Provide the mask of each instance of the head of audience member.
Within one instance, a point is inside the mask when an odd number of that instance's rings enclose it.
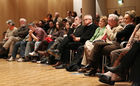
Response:
[[[20,21],[20,26],[25,26],[27,21],[25,18],[20,18],[19,23]]]
[[[117,10],[116,9],[113,13],[118,16],[121,16],[119,15]]]
[[[135,19],[135,25],[139,24],[140,22],[140,16],[136,16]]]
[[[59,30],[62,28],[62,22],[58,22],[58,20],[55,24],[56,29]]]
[[[124,17],[121,15],[120,14],[118,24],[122,26],[123,28],[125,26]]]
[[[106,16],[102,16],[99,21],[99,27],[103,28],[104,27],[107,25],[107,17]]]
[[[118,23],[121,24],[119,23],[124,23],[124,18],[121,14],[119,17],[119,19]]]
[[[57,18],[61,15],[57,12],[55,12],[55,16],[54,14],[55,18]]]
[[[54,23],[52,19],[49,23],[49,27],[52,28],[54,28],[55,24],[54,26]]]
[[[71,17],[72,13],[71,11],[67,11],[67,17]]]
[[[72,24],[68,21],[67,21],[65,26],[66,30],[69,30],[71,25]]]
[[[59,30],[60,28],[60,23],[58,22],[56,22],[56,29]]]
[[[90,15],[85,15],[83,21],[84,19],[84,25],[87,26],[91,24],[92,24],[92,16]]]
[[[32,23],[29,23],[28,26],[29,29],[33,31],[31,32],[34,32],[37,26],[36,25],[33,21]]]
[[[80,8],[80,12],[82,15],[82,8]]]
[[[80,25],[82,21],[80,17],[76,16],[74,19],[74,24],[73,22],[72,27],[76,28],[76,27]]]
[[[15,23],[11,20],[6,21],[7,24],[9,29],[12,30],[13,30],[13,29],[15,25]]]
[[[62,22],[62,27],[65,27],[67,20],[68,19],[63,19]]]
[[[77,15],[77,14],[74,10],[72,13],[72,17],[74,17],[74,19]]]
[[[119,20],[117,15],[113,14],[110,14],[108,18],[108,25],[112,28],[118,26],[118,20]]]
[[[52,14],[47,14],[47,21],[53,20],[52,19]]]
[[[134,23],[135,15],[136,15],[134,10],[130,11],[126,11],[124,17],[125,24],[130,24]]]
[[[45,21],[43,20],[39,20],[38,25],[39,27],[43,27],[45,25]]]
[[[98,27],[99,25],[100,16],[97,12],[96,15],[96,17],[94,19],[94,25],[95,23]]]

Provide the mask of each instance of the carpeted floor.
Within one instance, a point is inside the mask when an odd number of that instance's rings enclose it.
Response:
[[[56,69],[51,66],[40,64],[33,63],[29,62],[8,62],[4,59],[0,59],[0,86],[109,86],[105,84],[99,82],[97,77],[87,77],[82,74],[80,74],[76,72],[68,72],[64,69]],[[125,82],[117,83],[116,82],[115,86],[130,86],[131,83]]]

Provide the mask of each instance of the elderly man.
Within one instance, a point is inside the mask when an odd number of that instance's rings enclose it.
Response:
[[[107,29],[105,37],[104,35],[105,41],[106,42],[102,41],[96,42],[95,41],[93,51],[92,58],[87,58],[88,65],[85,66],[85,68],[87,68],[91,67],[91,71],[87,73],[85,73],[86,76],[90,76],[95,75],[96,71],[97,73],[97,69],[100,65],[100,61],[103,59],[101,59],[102,55],[109,55],[110,52],[115,49],[120,48],[119,43],[117,42],[112,42],[115,41],[116,35],[117,33],[123,30],[124,29],[120,26],[118,26],[118,16],[114,14],[110,14],[108,18],[108,25],[106,27]],[[107,51],[103,51],[105,47],[109,47],[105,50]],[[93,68],[95,69],[92,69]]]
[[[92,23],[92,16],[90,15],[85,15],[84,18],[84,24],[83,33],[82,34],[78,36],[74,35],[72,35],[72,41],[68,42],[64,45],[63,42],[60,46],[60,49],[61,57],[60,61],[62,64],[58,66],[56,66],[57,69],[64,68],[65,65],[69,63],[68,62],[70,56],[68,55],[70,55],[69,52],[70,49],[76,49],[80,46],[85,44],[86,40],[89,40],[91,38],[95,31],[97,27],[96,25]]]
[[[19,46],[20,48],[20,56],[23,57],[24,55],[26,42],[25,44],[25,38],[28,34],[28,30],[29,30],[26,24],[27,22],[28,21],[24,18],[20,18],[20,27],[18,31],[16,31],[18,32],[14,34],[15,36],[20,38],[21,39],[17,42],[15,44],[13,48],[12,54],[10,58],[9,57],[8,61],[14,61],[16,57],[18,49]]]

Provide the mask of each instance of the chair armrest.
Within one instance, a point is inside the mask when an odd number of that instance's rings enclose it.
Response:
[[[122,43],[121,41],[120,47],[123,48],[125,47],[128,42],[129,41],[123,41]]]

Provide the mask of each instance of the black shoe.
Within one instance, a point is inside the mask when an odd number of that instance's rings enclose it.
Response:
[[[118,74],[122,73],[121,67],[120,66],[114,67],[110,67],[106,66],[105,69],[106,70],[111,71],[113,73],[117,73]]]
[[[95,75],[97,71],[96,70],[93,70],[89,71],[90,72],[83,74],[86,76],[95,76]]]
[[[64,69],[65,67],[65,65],[63,64],[60,65],[55,67],[57,69]]]
[[[110,85],[114,85],[115,83],[115,81],[111,81],[111,77],[110,76],[102,75],[103,76],[99,78],[99,81],[103,83],[109,84]]]
[[[99,77],[100,78],[105,75],[102,73],[96,73],[95,75]]]
[[[92,67],[90,66],[92,65],[88,64],[85,66],[81,68],[89,69]]]
[[[40,63],[43,64],[45,64],[47,62],[47,58],[42,58]]]

